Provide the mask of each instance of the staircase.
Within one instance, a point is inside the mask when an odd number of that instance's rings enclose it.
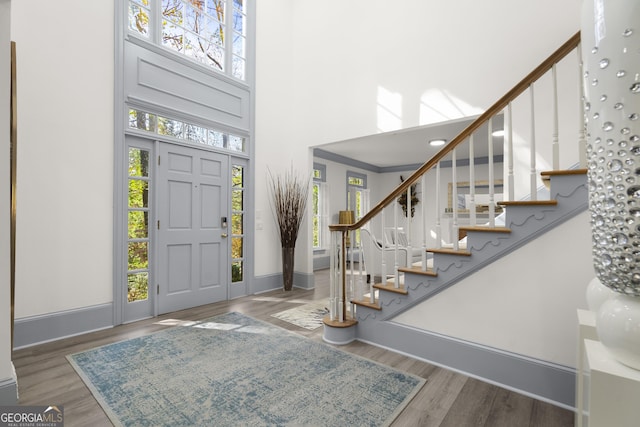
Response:
[[[554,228],[558,225],[587,209],[587,169],[542,172],[542,176],[550,177],[550,190],[552,198],[548,200],[499,202],[506,209],[505,227],[491,227],[484,226],[460,227],[467,235],[467,246],[463,249],[429,248],[427,252],[433,254],[433,267],[423,270],[421,266],[398,268],[404,279],[397,287],[394,281],[373,284],[375,292],[373,303],[369,298],[351,300],[357,307],[357,320],[361,322],[369,318],[383,320],[389,319],[397,313],[405,310],[417,301],[421,301],[443,290],[490,263]]]
[[[578,52],[577,86],[581,86],[580,36],[576,34],[484,113],[457,137],[407,179],[355,224],[330,225],[332,235],[330,278],[331,285],[330,313],[324,320],[324,340],[331,343],[342,344],[358,339],[411,355],[568,407],[573,405],[575,372],[562,367],[449,338],[394,322],[394,318],[455,284],[586,210],[588,204],[587,171],[583,155],[585,139],[583,118],[581,114],[576,125],[578,138],[575,150],[575,168],[560,171],[558,125],[560,118],[557,95],[556,65],[572,52]],[[346,237],[363,227],[382,230],[378,235],[383,235],[390,222],[398,229],[396,200],[405,193],[410,201],[411,186],[418,183],[422,186],[422,213],[419,226],[422,239],[421,248],[425,255],[420,264],[383,266],[382,280],[365,288],[347,279],[356,272],[348,270],[342,253],[346,253]],[[457,158],[462,153],[468,153],[469,161],[468,179],[471,184],[469,212],[471,225],[458,225],[458,211],[452,209],[453,236],[466,235],[466,244],[454,239],[443,246],[440,217],[429,219],[425,206],[434,204],[436,213],[443,211],[440,201],[441,164],[450,161],[454,183],[460,174]],[[530,176],[529,198],[518,201],[514,194],[518,173],[514,173],[514,132],[512,107],[524,93],[529,93],[531,101],[530,164],[526,166]],[[487,170],[489,186],[488,222],[480,225],[476,219],[476,211],[474,183],[479,175],[474,165],[474,138],[480,130],[488,132],[489,150]],[[534,84],[552,74],[553,90],[552,132],[548,147],[536,140],[536,122],[534,102]],[[494,158],[492,150],[492,121],[499,115],[503,115],[506,126],[504,175],[506,184],[505,201],[494,202]],[[552,171],[537,172],[536,160],[544,149],[553,153]],[[541,180],[549,189],[549,200],[537,200],[538,184]],[[504,225],[495,225],[497,205],[503,209]],[[574,101],[576,110],[582,111],[582,96]],[[436,183],[433,194],[426,193],[434,179]],[[450,200],[458,200],[455,185]],[[427,235],[435,231],[435,239]]]

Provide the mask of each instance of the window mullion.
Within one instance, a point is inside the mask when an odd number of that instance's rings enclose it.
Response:
[[[151,38],[152,42],[158,46],[162,46],[162,15],[161,11],[162,5],[162,0],[152,0],[151,9],[151,15],[150,19],[154,24],[150,26]]]
[[[225,32],[226,36],[224,41],[225,57],[224,73],[233,77],[233,23],[234,9],[233,0],[224,0],[225,19],[224,17],[225,25]]]

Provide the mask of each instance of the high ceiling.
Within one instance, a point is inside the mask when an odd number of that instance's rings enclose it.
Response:
[[[407,165],[415,165],[424,163],[436,153],[442,147],[432,147],[428,141],[435,139],[445,139],[449,142],[477,118],[472,117],[413,128],[377,134],[336,142],[314,147],[325,152],[355,161],[364,163],[380,169],[397,167]],[[475,157],[484,157],[488,156],[487,135],[487,127],[485,123],[474,135],[474,145]],[[503,155],[502,144],[495,142],[501,142],[502,138],[494,137],[494,155]],[[502,115],[493,119],[492,127],[494,131],[503,127]],[[468,158],[468,152],[457,152],[458,159]],[[316,151],[318,156],[323,157],[327,155]]]

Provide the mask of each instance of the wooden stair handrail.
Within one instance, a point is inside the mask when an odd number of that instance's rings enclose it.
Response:
[[[483,124],[501,111],[550,69],[578,46],[580,42],[580,33],[579,31],[566,42],[495,103],[490,107],[422,166],[407,178],[386,197],[375,206],[357,222],[353,224],[337,224],[328,226],[331,231],[349,231],[361,228],[384,208],[402,194],[424,174],[431,169],[450,152],[465,140]]]

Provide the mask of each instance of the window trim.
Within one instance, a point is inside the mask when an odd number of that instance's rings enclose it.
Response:
[[[324,224],[323,217],[323,206],[326,201],[326,195],[322,194],[322,183],[326,183],[326,165],[324,164],[314,162],[313,165],[314,173],[312,186],[318,185],[318,199],[317,214],[312,213],[312,216],[318,218],[318,231],[317,229],[319,243],[318,247],[313,245],[313,237],[312,240],[312,248],[314,254],[324,253],[327,250],[325,248],[322,229],[329,224]],[[314,176],[317,169],[319,172],[319,177]],[[312,223],[312,231],[315,232],[314,228]],[[312,205],[312,209],[316,208]]]

